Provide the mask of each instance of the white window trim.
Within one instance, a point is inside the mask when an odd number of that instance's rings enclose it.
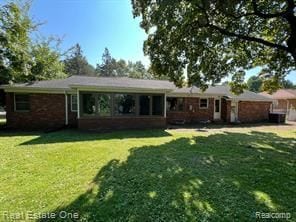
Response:
[[[71,112],[77,112],[78,110],[78,99],[77,95],[73,94],[71,94],[71,103],[70,104],[71,108]],[[72,99],[73,101],[73,96],[76,96],[77,97],[76,101],[77,109],[75,109],[77,110],[73,109],[73,103]]]
[[[199,109],[208,109],[209,105],[209,99],[207,98],[200,98],[199,101]],[[206,99],[207,101],[207,106],[205,107],[201,107],[201,99]]]
[[[30,112],[30,108],[27,110],[17,110],[16,107],[16,97],[15,99],[16,95],[26,95],[31,96],[29,94],[25,93],[14,93],[14,112]],[[30,105],[30,97],[29,99],[29,107]]]

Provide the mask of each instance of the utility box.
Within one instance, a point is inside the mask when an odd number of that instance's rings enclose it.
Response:
[[[269,121],[275,123],[285,123],[286,118],[286,114],[284,113],[276,112],[272,112],[274,113],[270,113],[269,116]]]

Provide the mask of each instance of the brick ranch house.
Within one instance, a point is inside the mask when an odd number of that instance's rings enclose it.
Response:
[[[244,122],[258,122],[267,120],[272,100],[264,96],[248,91],[236,96],[231,93],[228,87],[224,86],[209,87],[204,93],[195,87],[187,88],[177,88],[170,81],[133,79],[124,77],[120,78],[75,76],[64,79],[34,82],[22,84],[7,85],[0,87],[5,90],[6,100],[7,126],[13,128],[36,129],[42,129],[66,126],[75,126],[81,129],[93,129],[97,130],[143,128],[152,128],[165,127],[167,123],[182,121],[188,123],[204,121]]]

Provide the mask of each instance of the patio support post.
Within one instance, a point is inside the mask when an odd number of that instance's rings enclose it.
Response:
[[[166,92],[164,95],[164,107],[163,105],[164,109],[164,116],[166,119]]]
[[[68,96],[65,90],[65,124],[67,127],[68,123]]]
[[[80,100],[79,91],[77,88],[77,119],[81,118],[80,117]]]

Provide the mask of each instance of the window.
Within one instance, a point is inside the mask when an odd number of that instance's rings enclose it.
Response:
[[[139,110],[139,114],[142,115],[150,115],[150,104],[151,96],[144,95],[140,95],[139,98],[139,106],[140,104]]]
[[[138,95],[134,94],[112,93],[95,93],[97,92],[89,93],[85,92],[81,94],[81,110],[82,116],[134,116],[138,115],[143,116],[149,116],[153,115],[158,116],[162,116],[164,112],[163,107],[164,109],[164,96],[155,94],[146,94]],[[73,96],[73,99],[71,96],[71,105],[72,109],[77,108],[77,98]],[[183,110],[183,99],[176,100],[178,105],[177,109]]]
[[[134,95],[124,94],[115,94],[114,97],[114,114],[117,115],[135,115],[136,112],[134,111],[136,110],[135,103],[135,97]]]
[[[202,108],[208,108],[208,99],[200,99],[200,102],[199,107]]]
[[[30,104],[29,95],[27,94],[15,94],[15,111],[29,111],[30,109]]]
[[[86,115],[95,115],[96,111],[95,106],[95,95],[93,94],[82,94],[82,106],[83,114]]]
[[[220,112],[220,100],[215,100],[215,112]]]
[[[77,110],[77,95],[71,95],[71,110],[72,112],[76,112]]]
[[[152,115],[163,115],[163,96],[153,96],[152,99]]]
[[[167,111],[184,111],[184,99],[182,98],[174,98],[170,97],[168,98],[167,99]]]
[[[99,115],[100,116],[111,116],[111,95],[109,94],[99,94],[97,98],[97,111]]]

